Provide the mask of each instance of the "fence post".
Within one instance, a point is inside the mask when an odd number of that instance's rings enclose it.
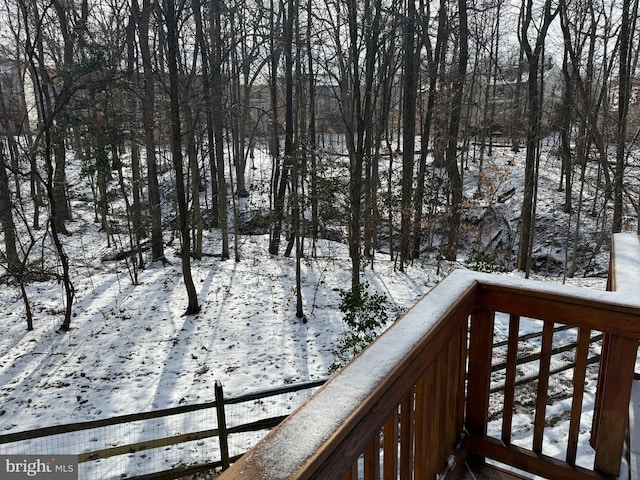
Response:
[[[229,456],[228,439],[226,424],[226,420],[223,389],[222,385],[219,381],[215,381],[214,390],[216,405],[216,410],[217,416],[221,457],[222,469],[225,470],[229,468],[230,464]]]

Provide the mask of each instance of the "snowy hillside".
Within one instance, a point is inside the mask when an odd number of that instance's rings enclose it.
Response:
[[[176,243],[166,248],[169,264],[154,264],[139,272],[139,284],[134,286],[124,261],[102,261],[110,252],[84,192],[72,187],[75,221],[67,225],[72,235],[63,239],[70,258],[76,295],[70,332],[60,333],[64,293],[61,285],[52,280],[29,283],[27,291],[35,318],[35,330],[27,332],[20,290],[15,284],[4,284],[0,294],[4,333],[0,338],[0,432],[6,433],[213,400],[213,383],[220,380],[229,396],[270,387],[326,377],[336,352],[336,341],[345,330],[338,307],[341,292],[350,286],[350,262],[346,245],[323,240],[318,246],[317,256],[303,259],[303,293],[306,322],[295,317],[295,259],[268,255],[266,235],[242,235],[238,240],[241,262],[223,261],[214,255],[219,252],[219,231],[205,232],[204,259],[191,263],[202,309],[197,315],[184,316],[186,301]],[[521,197],[524,154],[498,148],[493,158],[485,161],[485,167],[494,177],[484,198],[477,198],[477,165],[472,158],[465,173],[468,224],[458,262],[443,262],[429,252],[400,273],[395,262],[381,252],[372,267],[365,268],[363,279],[376,291],[387,296],[390,316],[395,317],[412,305],[452,269],[478,265],[469,261],[482,252],[490,254],[496,265],[511,271]],[[573,252],[575,214],[562,213],[563,193],[557,191],[559,160],[552,154],[543,156],[539,186],[535,277],[562,282]],[[584,213],[577,242],[579,277],[565,281],[603,290],[608,259],[608,234],[600,229],[601,219]],[[258,183],[269,180],[258,168],[251,170],[254,196],[246,201],[248,205],[260,204]],[[53,251],[46,243],[40,246],[53,266],[56,262]],[[259,151],[255,162],[268,164],[267,155]],[[513,196],[497,199],[511,189],[516,189]],[[585,201],[585,213],[592,206]]]

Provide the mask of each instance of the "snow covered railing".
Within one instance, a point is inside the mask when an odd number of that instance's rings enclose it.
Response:
[[[251,451],[224,473],[220,479],[301,479],[305,478],[358,479],[434,478],[441,473],[447,478],[461,478],[467,465],[481,466],[490,463],[556,480],[606,479],[618,474],[625,435],[630,390],[637,343],[640,338],[640,311],[637,298],[624,293],[600,291],[458,270],[451,274]],[[521,422],[521,413],[514,408],[522,399],[515,384],[520,343],[517,336],[524,323],[532,323],[542,328],[537,365],[538,382],[532,394],[530,437],[524,442],[514,432],[514,416]],[[589,374],[587,362],[592,332],[603,332],[607,339],[602,356],[594,428],[603,434],[591,438],[594,454],[590,465],[581,465],[580,448],[585,380]],[[571,390],[568,413],[548,418],[549,389],[554,353],[554,326],[570,326],[577,345],[572,354],[574,366],[566,390]],[[569,423],[561,453],[550,449],[545,437],[561,417]],[[497,400],[491,395],[492,365],[504,363],[504,387]],[[507,331],[508,341],[501,354],[494,347],[494,332],[497,326]],[[501,412],[500,421],[493,415],[496,405]]]

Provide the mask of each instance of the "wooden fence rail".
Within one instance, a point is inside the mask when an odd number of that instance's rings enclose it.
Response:
[[[0,435],[0,453],[37,453],[78,454],[78,463],[86,463],[158,448],[177,445],[182,443],[217,437],[219,442],[220,457],[218,461],[166,471],[159,471],[137,476],[127,475],[127,478],[174,478],[178,476],[217,467],[226,468],[242,454],[232,456],[229,452],[229,438],[240,433],[253,432],[270,429],[280,423],[287,415],[268,416],[256,421],[229,425],[224,410],[229,406],[249,403],[284,394],[316,389],[327,381],[322,379],[263,390],[235,397],[225,397],[222,386],[218,381],[215,386],[215,400],[211,402],[177,407],[71,424],[53,426],[37,429]],[[73,434],[75,432],[90,432],[102,428],[134,424],[132,423],[214,409],[218,428],[191,431],[163,437],[152,438],[94,450],[79,452],[65,450],[65,446],[58,446],[55,442],[48,445],[52,452],[19,452],[10,448],[19,442]],[[117,443],[118,439],[114,437],[113,442]]]

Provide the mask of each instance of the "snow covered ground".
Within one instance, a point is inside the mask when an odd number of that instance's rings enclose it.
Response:
[[[186,303],[178,258],[171,266],[154,265],[141,272],[139,285],[133,286],[119,264],[102,265],[99,258],[78,268],[91,272],[85,280],[76,284],[78,300],[75,305],[71,332],[59,333],[60,315],[51,314],[58,309],[62,293],[60,284],[50,283],[30,285],[30,293],[36,316],[35,331],[26,332],[18,293],[3,296],[3,311],[8,312],[7,331],[0,341],[2,378],[2,415],[0,424],[5,431],[36,428],[71,420],[77,421],[212,400],[213,381],[221,381],[229,395],[290,383],[325,377],[334,356],[335,341],[343,330],[338,304],[340,290],[349,285],[349,260],[341,245],[328,244],[319,251],[320,256],[303,261],[305,311],[309,320],[304,324],[295,317],[294,260],[268,256],[266,237],[244,238],[242,262],[211,260],[194,263],[193,275],[199,290],[202,312],[192,316],[183,315]],[[375,271],[366,271],[365,277],[375,289],[386,294],[393,308],[401,310],[410,306],[431,287],[438,277],[429,270],[417,267],[404,274],[393,271],[392,261],[377,261]]]
[[[87,192],[77,191],[72,202],[75,220],[68,225],[72,235],[63,239],[70,258],[76,296],[70,333],[59,333],[63,308],[63,287],[55,281],[31,282],[27,290],[34,313],[34,330],[27,333],[24,308],[18,287],[4,284],[0,291],[3,331],[0,341],[0,434],[171,407],[212,401],[214,381],[221,381],[228,397],[266,388],[327,377],[328,368],[335,359],[336,341],[345,330],[339,310],[340,292],[350,286],[350,263],[346,246],[337,242],[321,241],[316,256],[303,259],[303,294],[306,323],[295,317],[295,259],[269,255],[265,235],[244,235],[239,238],[240,262],[219,260],[220,239],[217,231],[205,232],[204,258],[191,264],[202,308],[199,314],[185,317],[186,300],[176,243],[166,249],[169,265],[154,264],[139,272],[139,284],[134,286],[124,262],[104,262],[101,257],[112,252],[97,224],[93,223],[93,210],[82,199]],[[372,289],[387,296],[392,318],[411,306],[448,272],[463,265],[474,242],[495,242],[494,230],[471,231],[457,262],[438,262],[433,258],[417,261],[402,274],[388,255],[379,254],[373,268],[366,268],[362,277]],[[562,281],[562,268],[557,267],[565,258],[573,217],[561,211],[562,193],[556,191],[558,159],[550,155],[541,165],[547,175],[540,180],[539,223],[544,230],[535,251],[553,267],[553,276],[546,276],[544,261],[540,273],[548,281]],[[496,195],[514,186],[517,195],[503,203],[491,203],[504,226],[501,247],[512,246],[521,198],[523,155],[499,148],[493,162],[508,175],[497,184]],[[565,280],[589,288],[603,289],[608,252],[605,244],[590,260],[581,263],[592,277]],[[120,465],[107,477],[101,472],[92,478],[112,478],[135,474],[135,467]],[[471,200],[477,184],[472,161],[466,180],[466,196]],[[597,220],[585,220],[585,238],[597,241]],[[554,430],[559,438],[566,434],[567,424],[559,410]],[[45,241],[40,247],[51,266],[56,267],[54,252]],[[175,462],[190,461],[190,455],[177,455]],[[521,436],[526,439],[528,429],[523,425]]]

